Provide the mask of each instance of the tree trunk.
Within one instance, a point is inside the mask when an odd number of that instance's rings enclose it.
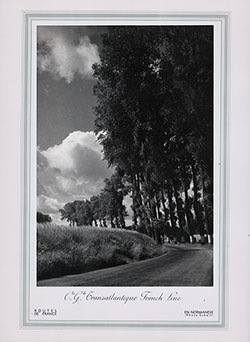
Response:
[[[174,210],[175,212],[175,207],[174,203],[172,199],[173,193],[172,186],[170,182],[168,182],[167,191],[169,206],[170,216],[171,226],[172,234],[175,239],[176,235],[176,228],[175,219],[175,215]]]
[[[132,189],[133,209],[133,220],[136,227],[138,224],[138,219],[140,224],[141,224],[143,220],[142,209],[142,199],[141,186],[140,175],[137,173],[132,176]]]
[[[209,243],[212,243],[213,227],[213,195],[212,190],[211,188],[211,193],[208,192],[208,190],[205,185],[205,176],[202,167],[200,167],[201,179],[202,188],[201,186],[202,194],[202,199],[204,210],[206,226],[206,231],[207,229]],[[210,196],[211,200],[209,200],[209,198]],[[212,184],[209,185],[212,187]],[[209,214],[209,210],[210,208],[210,212]]]
[[[176,203],[177,209],[178,220],[180,229],[184,231],[185,225],[186,225],[185,216],[183,214],[183,208],[181,203],[181,199],[178,192],[175,182],[173,182],[174,191],[174,195]]]
[[[204,229],[203,216],[201,208],[202,207],[200,202],[199,199],[199,189],[197,175],[196,167],[194,161],[191,166],[192,168],[193,180],[193,184],[194,202],[194,210],[198,225],[199,231],[201,238],[202,243],[204,239]]]
[[[158,198],[157,194],[155,194],[155,198],[156,210],[156,216],[158,220],[161,218],[162,214],[160,210],[160,202]]]
[[[164,192],[162,190],[161,193],[161,202],[163,207],[164,215],[164,221],[167,222],[168,218],[169,214],[168,216],[168,211],[165,204],[166,201],[164,196]]]
[[[137,206],[136,199],[136,193],[135,178],[134,174],[131,175],[132,185],[132,205],[133,215],[132,219],[133,219],[134,226],[137,226],[137,215],[136,204]]]
[[[115,228],[115,225],[113,220],[115,219],[111,216],[110,220],[111,228]]]
[[[189,200],[188,193],[188,188],[185,181],[184,180],[184,185],[185,203],[185,214],[187,222],[188,227],[188,231],[191,238],[190,239],[191,244],[193,241],[193,237],[192,239],[194,232],[194,228],[193,230],[194,225],[193,220],[193,216],[190,210]]]

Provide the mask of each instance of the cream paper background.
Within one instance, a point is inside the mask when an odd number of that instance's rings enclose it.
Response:
[[[216,1],[212,0],[208,2],[194,1],[131,1],[122,2],[110,1],[96,1],[86,2],[73,0],[69,2],[63,1],[44,1],[40,3],[32,1],[16,0],[2,0],[0,4],[0,41],[1,45],[0,64],[0,102],[1,106],[0,131],[1,166],[0,170],[1,188],[0,206],[1,210],[1,233],[0,264],[1,276],[0,341],[112,341],[150,341],[154,340],[163,341],[191,341],[201,339],[205,341],[237,341],[248,342],[250,337],[249,324],[250,301],[249,296],[249,218],[248,214],[250,206],[249,193],[249,93],[250,29],[249,16],[250,4],[248,0]],[[145,10],[182,12],[221,11],[232,11],[231,36],[231,105],[230,140],[230,176],[229,183],[230,199],[229,256],[228,261],[229,271],[228,284],[229,282],[228,303],[229,316],[226,330],[200,331],[157,330],[129,329],[36,329],[28,330],[20,327],[20,299],[21,291],[20,276],[21,254],[20,250],[21,244],[21,151],[20,147],[21,135],[22,69],[21,57],[22,45],[22,10],[76,10]]]

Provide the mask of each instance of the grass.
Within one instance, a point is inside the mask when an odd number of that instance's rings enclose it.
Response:
[[[84,227],[71,227],[52,225],[38,225],[37,236],[37,280],[59,277],[65,275],[80,273],[125,264],[130,262],[142,260],[154,257],[163,254],[162,248],[155,243],[155,241],[147,236],[134,231],[129,231],[124,229],[112,228]]]

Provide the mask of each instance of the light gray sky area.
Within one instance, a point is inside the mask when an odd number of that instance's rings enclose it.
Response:
[[[93,108],[95,104],[95,99],[93,95],[93,86],[95,82],[94,80],[90,79],[83,80],[79,75],[75,76],[73,81],[71,83],[67,83],[64,79],[56,79],[47,72],[43,72],[39,75],[38,88],[38,143],[41,149],[45,149],[49,147],[62,142],[71,132],[79,130],[86,131],[93,130],[94,124],[94,119]]]
[[[38,211],[51,215],[53,219],[58,221],[60,216],[58,211],[67,202],[89,198],[93,195],[99,194],[104,185],[103,180],[111,176],[112,170],[108,169],[107,164],[103,159],[102,148],[96,141],[96,137],[93,131],[94,127],[94,118],[93,109],[96,100],[93,94],[93,87],[95,83],[93,76],[92,64],[100,61],[99,53],[101,46],[101,35],[108,29],[104,27],[57,27],[39,26],[38,31],[37,72],[37,109],[38,181],[37,187],[38,195]]]
[[[58,27],[39,26],[38,31],[38,51],[37,58],[38,70],[37,75],[38,79],[37,84],[38,88],[37,99],[38,131],[38,144],[40,148],[44,149],[59,143],[71,132],[78,130],[86,131],[93,130],[94,119],[93,110],[95,103],[95,99],[93,95],[93,88],[95,81],[92,75],[92,67],[93,63],[99,62],[99,53],[101,42],[101,34],[106,31],[106,27],[72,27],[68,26]]]

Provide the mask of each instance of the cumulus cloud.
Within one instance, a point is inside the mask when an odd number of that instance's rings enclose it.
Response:
[[[93,195],[99,194],[104,185],[104,179],[111,177],[112,170],[107,167],[107,162],[103,160],[103,156],[101,147],[96,141],[96,135],[92,132],[86,132],[76,131],[71,133],[64,139],[60,145],[56,145],[43,151],[38,148],[37,155],[37,164],[38,182],[37,186],[38,198],[38,210],[47,214],[55,214],[65,203],[80,199],[78,200],[89,198]]]
[[[89,78],[93,75],[92,65],[95,63],[100,61],[97,45],[92,43],[87,35],[77,35],[71,30],[65,30],[54,27],[38,27],[38,55],[37,59],[38,69],[41,72],[46,71],[50,73],[55,77],[64,78],[66,82],[71,83],[77,73],[83,78]]]

